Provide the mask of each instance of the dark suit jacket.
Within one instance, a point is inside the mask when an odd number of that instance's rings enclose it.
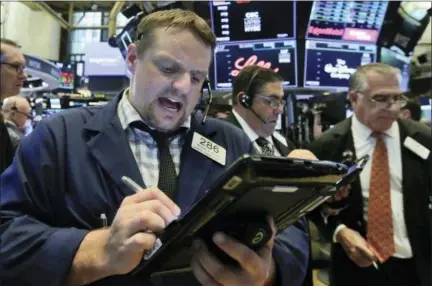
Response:
[[[430,150],[432,150],[432,140],[431,129],[420,123],[409,120],[398,120],[400,131],[402,166],[403,180],[402,184],[403,190],[404,217],[406,222],[408,235],[413,252],[418,274],[421,278],[424,286],[430,285],[431,257],[431,227],[430,223],[431,213],[430,207],[431,183],[430,177],[432,173],[431,162],[431,154],[427,160],[422,159],[403,145],[404,140],[409,136]],[[355,158],[355,151],[351,129],[351,119],[347,119],[326,132],[308,147],[320,160],[330,160],[339,162],[343,160],[342,154],[346,151],[351,151]],[[352,185],[351,194],[345,203],[349,206],[338,215],[329,218],[326,226],[320,221],[321,215],[315,212],[313,218],[330,240],[337,225],[344,224],[348,227],[357,231],[365,237],[367,226],[363,214],[363,200],[359,178]],[[333,285],[350,285],[358,276],[355,272],[357,267],[348,267],[353,265],[339,244],[333,244],[332,251],[332,264],[333,268],[332,275]]]
[[[272,138],[276,148],[281,155],[285,157],[289,154],[289,152],[295,149],[296,149],[294,144],[288,140],[286,140],[288,145],[289,146],[287,146],[274,136],[272,136]],[[241,129],[243,129],[242,128],[236,117],[235,117],[233,113],[230,113],[227,118],[223,119],[224,120],[231,123]]]
[[[78,247],[84,237],[89,231],[102,227],[100,216],[104,212],[110,225],[124,197],[134,194],[121,180],[121,176],[128,176],[145,188],[145,185],[116,112],[120,95],[104,107],[81,108],[59,113],[41,122],[32,133],[20,143],[14,163],[0,178],[0,284],[5,286],[18,285],[63,285]],[[182,152],[179,182],[179,190],[174,200],[183,211],[202,197],[210,186],[227,167],[240,156],[253,150],[248,139],[241,131],[230,124],[209,118],[203,126],[200,115],[192,117],[191,131],[186,136],[185,144]],[[299,285],[298,281],[303,279],[306,269],[304,265],[308,258],[306,235],[299,230],[293,230],[299,234],[293,238],[284,232],[277,236],[273,254],[279,270],[281,285]],[[109,277],[91,285],[197,285],[197,281],[190,272],[151,279],[144,277],[128,275]],[[226,149],[226,166],[220,165],[190,147],[194,131],[201,134]]]
[[[3,117],[0,113],[0,174],[2,174],[7,167],[9,167],[12,162],[14,151],[6,125],[3,121]]]
[[[286,157],[290,152],[296,148],[294,144],[288,140],[287,141],[288,147],[273,135],[272,138],[276,148],[282,156]],[[311,263],[311,244],[310,239],[308,239],[309,249],[308,268],[307,266],[308,271],[302,285],[305,286],[313,285],[312,268],[310,267]],[[309,237],[309,228],[306,219],[301,219],[300,221],[293,225],[293,228],[298,228],[307,232]],[[233,113],[231,112],[228,117],[223,120],[231,123],[239,128],[243,130],[239,122]]]

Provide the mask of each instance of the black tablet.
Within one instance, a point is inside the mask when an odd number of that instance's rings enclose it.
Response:
[[[355,165],[349,168],[342,164],[326,161],[295,159],[280,157],[271,157],[255,155],[244,155],[232,164],[212,185],[205,196],[194,205],[182,214],[180,218],[166,227],[164,231],[157,235],[157,240],[153,249],[145,254],[141,263],[134,271],[135,274],[146,275],[159,275],[188,269],[192,253],[190,249],[193,239],[204,234],[209,227],[223,221],[227,217],[234,217],[238,214],[264,214],[272,216],[279,231],[284,230],[332,196],[340,186],[351,182],[361,171],[368,158],[363,158]]]

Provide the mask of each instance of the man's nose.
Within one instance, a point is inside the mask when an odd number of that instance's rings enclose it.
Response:
[[[183,72],[185,73],[180,74],[174,81],[173,85],[175,89],[179,90],[183,93],[187,93],[190,91],[191,87],[191,75],[187,72]]]
[[[274,114],[277,115],[281,114],[283,112],[284,106],[283,104],[279,104],[278,107],[277,106],[274,110]]]
[[[23,70],[20,76],[21,81],[22,80],[26,80],[28,77],[28,72],[27,74],[26,70]]]

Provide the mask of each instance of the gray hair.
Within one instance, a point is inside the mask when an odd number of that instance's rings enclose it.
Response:
[[[349,91],[360,91],[364,90],[368,88],[367,77],[368,72],[374,72],[383,75],[393,75],[397,77],[400,82],[400,70],[389,65],[382,63],[371,63],[366,65],[358,67],[356,71],[352,74],[349,80]]]

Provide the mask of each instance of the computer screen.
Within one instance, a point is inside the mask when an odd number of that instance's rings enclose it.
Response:
[[[76,67],[74,64],[58,62],[57,61],[53,61],[54,64],[59,68],[60,72],[60,84],[58,88],[58,89],[65,90],[73,90],[75,86]]]
[[[384,63],[399,69],[401,71],[400,86],[403,92],[408,91],[409,87],[410,71],[410,64],[411,58],[401,54],[399,52],[383,47],[382,46],[380,53],[380,62]]]
[[[69,108],[75,108],[88,106],[88,102],[82,101],[69,100],[68,107]]]
[[[388,5],[387,1],[314,1],[310,18],[306,37],[309,39],[318,39],[339,40],[361,42],[376,43],[381,29]]]
[[[84,75],[84,62],[76,62],[76,75],[79,77],[83,77]]]
[[[60,98],[46,98],[43,100],[42,107],[42,114],[39,114],[44,118],[48,117],[56,113],[61,112],[63,111]]]
[[[278,39],[295,39],[295,25],[296,21],[295,8],[296,4],[295,1],[209,1],[210,8],[212,27],[216,35],[218,42],[247,41],[255,40]]]
[[[430,122],[432,122],[432,98],[428,97],[420,97],[417,99],[421,106],[421,118],[422,118]]]
[[[292,40],[290,41],[271,41],[248,43],[240,43],[218,44],[215,50],[214,69],[214,87],[219,90],[231,89],[233,80],[240,72],[244,68],[251,65],[257,65],[274,70],[284,79],[283,83],[284,87],[293,87],[297,86],[296,63],[296,42]]]
[[[421,106],[422,113],[421,117],[424,119],[429,120],[427,121],[432,122],[432,111],[431,106]]]
[[[104,76],[126,76],[127,72],[127,67],[126,62],[123,56],[119,50],[111,47],[107,42],[92,42],[90,43],[86,43],[85,50],[86,52],[84,57],[85,61],[85,76],[89,77]]]
[[[307,40],[306,44],[305,60],[304,87],[321,88],[335,88],[343,90],[348,88],[348,81],[350,77],[355,71],[357,67],[376,61],[376,46],[363,44],[327,41],[317,41]]]

